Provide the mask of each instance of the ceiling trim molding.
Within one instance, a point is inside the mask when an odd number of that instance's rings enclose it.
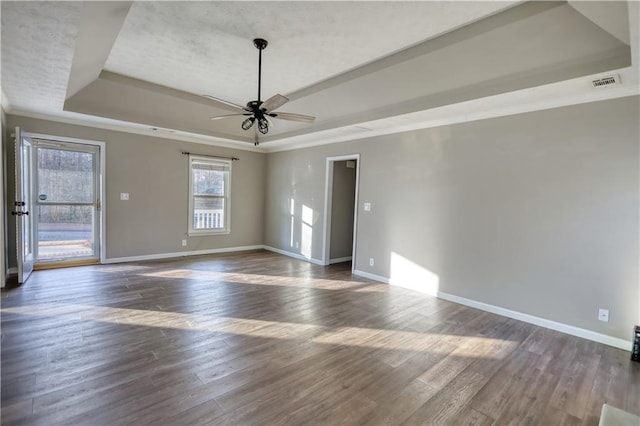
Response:
[[[534,88],[546,87],[573,81],[584,78],[586,88],[590,91],[590,80],[596,75],[610,74],[608,66],[612,65],[619,70],[629,69],[629,50],[626,46],[612,52],[588,58],[588,63],[583,57],[580,62],[568,61],[555,69],[543,68],[531,69],[524,72],[506,77],[500,77],[447,91],[430,94],[412,99],[396,104],[391,104],[377,109],[364,111],[315,125],[312,129],[299,129],[272,136],[267,141],[276,141],[332,129],[395,117],[464,103],[503,95],[507,100],[511,93],[518,93]],[[556,93],[561,97],[566,95],[561,89]],[[584,72],[590,73],[585,79]]]
[[[527,113],[570,106],[615,99],[632,96],[640,96],[640,85],[626,86],[605,92],[594,92],[582,93],[571,96],[528,103],[524,103],[486,109],[472,106],[486,99],[477,99],[463,103],[469,106],[468,110],[478,111],[473,113],[455,113],[448,117],[432,119],[416,117],[416,121],[409,124],[402,124],[390,125],[384,128],[377,128],[384,124],[385,119],[378,120],[368,123],[359,123],[362,125],[347,126],[340,128],[329,129],[325,131],[276,140],[264,147],[267,153],[286,151],[374,137],[463,123]],[[332,134],[348,128],[358,128],[363,131],[349,134],[332,135]],[[413,115],[419,115],[427,111],[420,111],[405,115],[406,120]],[[457,106],[455,104],[442,107],[442,109]],[[403,116],[390,117],[395,121]],[[314,135],[314,140],[304,141]],[[367,128],[373,124],[376,128]]]
[[[613,89],[600,91],[592,91],[526,103],[516,103],[506,106],[490,108],[476,108],[474,104],[484,101],[488,98],[478,99],[428,110],[418,111],[398,116],[310,133],[265,141],[258,147],[243,141],[238,141],[158,128],[154,131],[151,126],[145,126],[134,123],[111,123],[64,117],[5,108],[6,114],[45,120],[68,124],[173,140],[261,153],[269,153],[287,151],[393,134],[500,117],[607,100],[631,96],[640,96],[640,85],[634,84]],[[462,105],[466,104],[470,110],[479,111],[474,113],[454,113],[446,118],[431,119],[419,116],[432,112]],[[489,97],[498,98],[510,96],[522,98],[523,92],[542,89],[536,88]],[[397,121],[398,119],[415,120],[408,124],[400,123],[385,125],[385,121]],[[592,77],[574,79],[580,83]],[[548,85],[547,90],[552,90],[554,86],[562,83]],[[354,130],[348,134],[343,133],[345,129]],[[626,70],[615,70],[614,72],[623,72]]]
[[[249,143],[242,141],[238,141],[188,133],[180,131],[176,131],[154,127],[158,130],[152,130],[152,126],[145,126],[134,123],[123,123],[104,122],[75,118],[63,117],[14,109],[6,109],[6,114],[17,116],[50,121],[58,123],[66,124],[132,134],[147,136],[171,140],[188,142],[233,149],[262,153],[266,152],[262,147],[254,147],[253,143]]]

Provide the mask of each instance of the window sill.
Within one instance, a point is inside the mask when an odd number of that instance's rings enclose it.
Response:
[[[201,231],[190,231],[188,232],[188,236],[194,237],[199,236],[209,236],[222,235],[226,235],[230,234],[230,230],[213,231],[211,230],[203,230]]]

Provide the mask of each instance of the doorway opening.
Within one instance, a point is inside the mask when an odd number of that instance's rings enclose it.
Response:
[[[352,272],[355,268],[357,219],[358,191],[360,158],[359,154],[327,158],[325,191],[324,238],[323,246],[324,250],[323,263],[326,265],[350,261],[352,262]]]
[[[99,259],[100,236],[99,219],[100,201],[98,180],[99,147],[74,143],[65,143],[34,139],[34,191],[36,256],[36,263],[51,262],[61,262],[82,259]]]
[[[104,188],[103,172],[104,168],[104,142],[98,142],[26,133],[16,129],[20,145],[29,148],[29,155],[25,155],[16,162],[18,176],[24,176],[23,182],[22,205],[30,206],[30,214],[26,211],[21,214],[22,224],[19,224],[20,232],[32,234],[18,240],[18,262],[21,263],[22,246],[33,240],[31,247],[34,269],[41,269],[86,264],[99,263],[103,255],[103,205],[102,200]]]
[[[100,146],[83,143],[56,141],[32,138],[34,151],[33,160],[33,191],[35,246],[35,264],[68,263],[88,263],[99,261],[101,244],[100,231],[101,192],[100,187]]]

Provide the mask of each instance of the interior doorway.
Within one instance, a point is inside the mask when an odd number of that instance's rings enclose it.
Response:
[[[360,159],[358,154],[327,158],[325,194],[325,203],[324,252],[323,264],[327,265],[341,262],[352,261],[352,271],[355,267],[357,216],[357,207]]]

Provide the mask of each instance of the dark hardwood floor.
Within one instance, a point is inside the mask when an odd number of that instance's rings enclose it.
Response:
[[[631,362],[628,352],[398,288],[350,276],[350,264],[321,267],[263,251],[174,260],[82,267],[35,272],[26,285],[2,292],[1,314],[2,424],[85,425],[280,424],[479,424],[597,425],[603,402],[640,415],[640,364]]]

